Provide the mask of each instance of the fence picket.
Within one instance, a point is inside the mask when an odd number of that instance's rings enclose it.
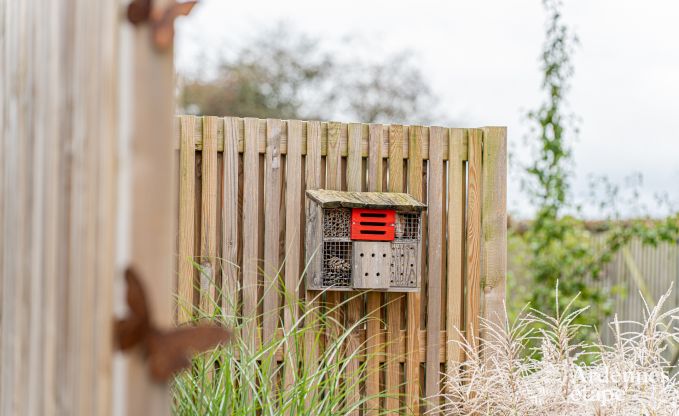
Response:
[[[341,177],[342,159],[340,151],[340,133],[342,125],[336,122],[328,122],[328,130],[326,166],[326,189],[335,190],[341,190]],[[339,330],[338,323],[341,322],[340,317],[340,293],[336,291],[328,291],[326,294],[326,307],[328,308],[327,317],[330,321],[326,330],[326,335],[328,344],[338,337]]]
[[[476,342],[479,332],[480,296],[480,272],[481,250],[481,188],[482,138],[481,131],[477,129],[470,129],[468,133],[468,177],[467,218],[466,249],[467,253],[466,264],[467,271],[466,326],[466,335],[470,340]]]
[[[448,375],[457,370],[457,365],[462,359],[462,350],[458,342],[462,341],[458,335],[463,330],[464,308],[464,253],[466,186],[465,165],[463,161],[463,147],[467,132],[463,129],[451,129],[449,138],[448,179],[449,186],[448,195],[448,238],[449,242],[447,251],[448,273],[447,308],[446,331],[448,339],[456,341],[446,343],[447,355],[446,370]]]
[[[265,171],[264,184],[265,190],[264,201],[264,274],[262,328],[262,341],[266,346],[270,343],[274,336],[277,326],[279,314],[279,246],[280,220],[281,188],[282,175],[281,170],[280,140],[283,124],[281,120],[266,119],[266,136]]]
[[[201,193],[201,225],[200,248],[200,310],[208,316],[213,316],[216,297],[216,289],[215,285],[217,272],[216,267],[217,244],[216,240],[217,220],[217,187],[218,183],[217,142],[218,117],[203,117],[203,141],[201,173],[202,182]]]
[[[420,391],[420,358],[419,354],[420,346],[419,338],[420,330],[420,318],[421,292],[407,294],[406,340],[405,375],[405,404],[406,410],[415,415],[419,415],[420,407],[419,401]],[[412,125],[409,129],[408,180],[408,192],[419,201],[423,201],[422,178],[423,171],[422,150],[422,127]],[[423,244],[422,250],[426,249]]]
[[[299,287],[298,283],[300,278],[300,237],[303,233],[300,221],[300,212],[304,210],[301,196],[302,176],[301,164],[303,123],[292,119],[288,124],[288,152],[286,158],[286,196],[285,201],[286,207],[285,230],[285,267],[284,274],[285,278],[284,323],[286,334],[290,332],[298,317]],[[296,374],[298,353],[295,349],[290,355],[296,359],[287,361],[285,373],[284,386],[288,386],[294,382],[294,375]],[[292,348],[296,347],[296,343],[291,343]]]
[[[442,222],[445,211],[443,200],[444,189],[442,181],[443,177],[443,162],[442,153],[444,140],[447,140],[447,130],[439,127],[430,127],[430,150],[428,182],[428,262],[427,315],[427,333],[425,393],[427,397],[433,397],[439,393],[440,375],[440,364],[438,360],[440,347],[440,330],[441,324],[440,320],[443,265],[442,246],[443,242],[442,229]],[[426,404],[427,410],[431,409],[431,404]]]
[[[193,265],[194,247],[194,225],[195,207],[194,203],[195,193],[195,146],[193,133],[195,129],[195,117],[190,116],[180,118],[180,164],[179,181],[178,260],[178,307],[178,320],[180,324],[190,321],[193,310],[193,295],[195,270]]]
[[[398,360],[398,347],[400,343],[400,330],[403,294],[399,293],[386,293],[386,334],[386,367],[385,378],[386,392],[385,407],[388,412],[397,412],[399,405],[400,367]],[[403,192],[403,126],[392,124],[389,128],[388,181],[387,192]]]
[[[379,358],[380,348],[378,337],[380,332],[380,313],[382,297],[380,293],[370,291],[367,295],[366,306],[367,311],[366,336],[366,394],[367,398],[365,415],[369,416],[378,414],[380,405],[378,397],[380,384]],[[368,191],[382,191],[383,177],[382,148],[382,125],[370,124],[369,128],[368,143],[369,147],[368,160]]]
[[[240,120],[236,118],[228,117],[224,119],[224,140],[222,194],[223,201],[222,206],[222,277],[222,313],[228,322],[235,322],[238,311],[239,297],[239,274],[238,259],[239,233],[241,227],[238,208],[239,194],[239,156],[237,148],[237,139]]]
[[[483,295],[483,318],[501,325],[505,319],[504,301],[505,297],[505,279],[507,255],[506,172],[506,128],[491,127],[483,130],[482,201],[482,257],[481,280],[484,290]]]
[[[321,319],[320,312],[320,304],[319,300],[321,293],[307,290],[305,294],[305,324],[307,328],[304,335],[305,339],[305,364],[309,374],[315,374],[318,367],[319,354],[321,339],[320,335],[321,329],[319,324]],[[305,183],[306,189],[319,189],[322,183],[321,142],[321,122],[310,121],[306,123],[306,130],[307,136],[306,147],[305,166],[306,170],[305,177]],[[317,388],[318,380],[314,379],[309,387],[305,400],[307,410],[316,398],[318,393]]]
[[[245,124],[244,163],[247,167],[243,169],[243,229],[249,231],[243,234],[243,284],[242,288],[244,325],[243,326],[243,336],[248,347],[254,351],[258,344],[257,324],[258,282],[258,257],[259,235],[257,231],[258,227],[259,197],[258,187],[259,181],[259,157],[256,145],[259,132],[259,124],[257,119],[245,118]]]

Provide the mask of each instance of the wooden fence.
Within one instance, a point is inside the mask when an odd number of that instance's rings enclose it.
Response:
[[[357,387],[350,400],[364,394],[370,397],[384,389],[393,396],[382,403],[368,402],[363,413],[372,415],[379,408],[389,411],[402,406],[415,415],[430,405],[419,399],[439,393],[442,371],[455,368],[463,353],[452,340],[457,339],[455,328],[479,333],[479,315],[493,320],[502,319],[506,268],[506,129],[494,127],[475,129],[325,122],[179,116],[175,136],[179,159],[178,297],[210,312],[216,299],[226,314],[261,317],[257,328],[244,328],[242,335],[252,345],[275,336],[280,319],[270,317],[283,301],[276,291],[263,289],[276,282],[277,273],[292,297],[312,302],[318,293],[305,292],[299,282],[304,268],[305,189],[407,192],[428,205],[423,227],[422,292],[405,294],[368,292],[350,299],[336,317],[348,326],[368,315],[367,323],[348,341],[355,347],[365,345],[367,374],[364,386]],[[349,295],[330,291],[323,296],[327,306],[338,305]],[[286,308],[281,324],[288,329],[295,319],[295,310]],[[178,308],[178,321],[189,320],[190,310]],[[198,275],[193,262],[200,263],[204,272]],[[349,372],[360,364],[350,363]],[[384,355],[374,354],[384,348]]]
[[[653,307],[661,296],[674,284],[672,296],[665,305],[666,309],[673,308],[679,306],[679,289],[677,285],[679,281],[679,244],[661,243],[656,246],[644,245],[639,238],[633,240],[614,255],[610,263],[606,265],[599,278],[591,283],[610,295],[614,303],[613,310],[620,320],[644,321],[646,311],[642,296],[646,299],[649,306]],[[608,324],[613,318],[606,316],[598,326],[604,343],[610,345],[614,340],[613,334]],[[604,243],[607,236],[603,233],[593,237],[597,242]],[[673,358],[677,347],[669,348],[667,358]]]

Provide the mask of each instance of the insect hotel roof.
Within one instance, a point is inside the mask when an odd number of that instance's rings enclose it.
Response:
[[[378,192],[349,192],[325,190],[308,190],[306,193],[308,197],[323,208],[358,208],[381,209],[391,209],[399,211],[403,211],[420,212],[426,209],[426,205],[420,202],[408,194],[404,193]]]

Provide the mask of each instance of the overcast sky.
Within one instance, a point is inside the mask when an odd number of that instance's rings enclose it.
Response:
[[[540,0],[418,1],[375,0],[326,2],[315,0],[250,0],[244,1],[202,0],[190,16],[178,23],[177,65],[179,70],[195,67],[198,50],[235,48],[263,28],[284,20],[294,29],[335,44],[347,36],[357,36],[382,53],[407,49],[415,53],[427,78],[441,101],[441,109],[448,119],[460,120],[464,127],[507,125],[510,147],[518,160],[525,160],[524,137],[528,127],[523,114],[539,104],[541,75],[538,60],[543,39],[544,15]],[[618,184],[625,185],[624,177],[640,172],[644,178],[641,200],[656,214],[653,195],[666,191],[675,205],[679,205],[679,41],[679,0],[606,0],[586,1],[566,0],[565,18],[576,32],[581,43],[574,60],[576,71],[569,100],[571,107],[582,120],[579,139],[574,145],[576,176],[573,189],[577,197],[586,195],[589,174],[606,175]],[[509,208],[513,213],[525,215],[531,210],[520,190],[516,175],[510,175]],[[596,212],[588,210],[588,215],[597,216]]]

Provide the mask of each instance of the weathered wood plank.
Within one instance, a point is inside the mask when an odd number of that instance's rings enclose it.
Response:
[[[480,282],[481,252],[481,217],[482,187],[482,131],[477,129],[468,130],[469,154],[467,186],[468,192],[467,200],[466,263],[467,276],[466,323],[466,336],[470,341],[475,343],[478,337],[481,294]]]
[[[439,393],[440,375],[439,363],[435,360],[439,355],[440,341],[439,337],[441,324],[440,316],[441,308],[441,290],[443,275],[443,255],[441,248],[443,243],[442,226],[442,218],[445,213],[445,207],[443,203],[443,195],[445,191],[442,184],[443,174],[443,162],[442,158],[443,142],[447,140],[447,130],[439,127],[430,127],[430,144],[431,156],[429,160],[428,193],[429,200],[428,215],[428,277],[427,300],[427,357],[425,387],[425,393],[427,397],[433,397]]]
[[[366,306],[367,319],[366,328],[367,333],[366,344],[366,366],[365,386],[367,399],[365,409],[366,416],[370,416],[379,414],[380,401],[378,397],[380,386],[380,370],[379,366],[380,352],[380,345],[378,337],[380,330],[380,314],[382,295],[376,292],[367,293]],[[381,136],[383,125],[371,124],[369,128],[368,142],[369,142],[368,184],[370,192],[382,192],[383,174]]]
[[[286,207],[285,230],[285,297],[284,324],[287,332],[291,331],[295,323],[299,318],[299,283],[301,275],[300,260],[300,236],[304,235],[302,225],[300,221],[300,212],[305,208],[302,199],[302,154],[301,149],[304,124],[300,121],[288,121],[288,151],[286,159],[286,196],[285,201]],[[284,382],[284,388],[294,383],[297,370],[297,361],[300,356],[298,350],[294,350],[289,354],[295,359],[287,361]]]
[[[379,142],[381,149],[381,157],[386,159],[388,154],[389,140],[388,136],[389,132],[389,125],[382,125]],[[421,136],[421,152],[424,160],[429,160],[429,133],[428,129],[423,129]],[[322,156],[326,156],[328,147],[327,136],[328,125],[335,122],[321,122],[321,148]],[[367,157],[369,153],[368,149],[369,145],[368,140],[368,125],[362,125],[361,157]],[[338,143],[340,156],[346,157],[348,154],[348,138],[346,132],[341,130]],[[266,139],[263,132],[264,124],[263,119],[257,143],[258,153],[265,153],[266,143]],[[284,130],[281,140],[281,154],[287,154],[288,144],[288,138]],[[202,149],[202,134],[199,129],[196,133],[196,150]],[[238,145],[239,152],[243,153],[243,128],[241,128],[238,133],[239,134]],[[302,141],[302,154],[306,156],[307,148],[307,137],[303,134]],[[403,154],[409,154],[408,141],[403,141]],[[448,156],[448,144],[444,144],[444,151],[443,160],[447,160]],[[178,141],[179,133],[175,131],[175,147],[178,148]],[[417,126],[404,126],[404,134],[408,133],[409,129]],[[218,147],[221,152],[222,141],[219,137]],[[462,154],[467,154],[466,149]],[[177,116],[181,118],[185,116]]]
[[[397,360],[402,309],[403,293],[387,293],[385,297],[387,306],[386,327],[387,333],[386,354],[387,358],[385,376],[386,395],[385,408],[386,412],[397,412],[399,405],[400,366]],[[403,127],[398,125],[390,125],[389,130],[388,179],[388,192],[403,192]]]
[[[348,124],[348,133],[347,182],[347,187],[348,191],[361,192],[362,180],[361,133],[362,129],[360,124]],[[360,378],[358,356],[359,342],[354,332],[352,332],[349,337],[347,344],[347,354],[353,357],[347,362],[346,373],[347,380],[351,380],[352,387],[348,393],[347,398],[348,403],[358,403],[360,399],[359,383],[355,381]],[[346,328],[350,328],[356,325],[363,315],[363,296],[355,293],[349,293],[349,298],[347,302]],[[358,408],[349,413],[356,416],[360,413]]]
[[[405,369],[405,408],[414,415],[419,415],[420,409],[420,359],[415,352],[420,350],[420,346],[425,346],[426,342],[420,342],[420,320],[421,292],[407,293],[407,299]],[[422,176],[423,172],[422,151],[422,127],[410,127],[409,133],[408,176],[408,191],[414,198],[423,201]],[[424,244],[422,244],[423,251],[424,253]]]
[[[419,212],[426,208],[425,204],[415,199],[407,193],[395,192],[386,193],[382,192],[338,191],[329,190],[309,190],[306,195],[324,208],[335,208],[339,207],[350,208],[366,208],[389,209],[397,209],[401,211],[406,211]],[[403,168],[400,169],[401,177],[399,183],[403,183]],[[350,173],[360,176],[360,170],[356,173]]]
[[[483,318],[501,325],[505,322],[505,309],[504,305],[507,258],[507,215],[506,211],[507,161],[506,128],[500,127],[491,127],[483,129],[482,206],[482,216],[481,220],[482,232],[482,260],[480,281],[483,292]]]
[[[341,172],[342,164],[342,157],[340,151],[340,134],[342,127],[341,123],[331,122],[328,125],[328,132],[326,164],[326,189],[333,190],[341,190],[341,184],[342,176]],[[327,311],[326,315],[328,320],[326,328],[326,345],[332,343],[336,339],[339,334],[340,312],[340,293],[336,291],[328,291],[326,294],[326,303]]]
[[[194,202],[195,194],[195,148],[193,135],[195,122],[195,117],[190,116],[180,118],[181,136],[179,162],[179,207],[178,264],[178,323],[188,322],[191,318],[193,310],[193,294],[195,271],[193,264],[195,206]]]
[[[224,120],[224,129],[225,135],[223,161],[224,167],[223,171],[222,192],[223,197],[222,210],[222,271],[223,275],[222,284],[222,313],[227,322],[234,322],[238,311],[239,285],[238,251],[239,233],[241,227],[238,208],[239,190],[239,157],[237,147],[237,131],[241,120],[227,116]]]
[[[282,179],[280,147],[280,139],[283,126],[281,120],[266,119],[266,132],[267,142],[264,166],[264,238],[264,274],[263,279],[264,283],[262,327],[262,341],[266,346],[272,341],[279,319],[279,297],[280,293],[279,278],[279,245],[280,223],[281,188]]]
[[[313,374],[317,371],[319,359],[319,352],[321,345],[321,310],[320,299],[321,293],[309,290],[305,291],[305,326],[308,328],[305,333],[305,364],[309,373]],[[321,187],[321,180],[322,176],[321,167],[321,122],[306,122],[307,144],[307,152],[305,158],[305,185],[306,189],[316,189]],[[314,380],[308,389],[308,393],[305,399],[306,408],[309,409],[316,399],[318,392],[317,386],[319,380]],[[305,197],[305,204],[308,210],[309,204]],[[318,258],[318,255],[313,258]]]
[[[159,327],[168,328],[173,324],[172,299],[174,280],[168,277],[174,272],[171,261],[175,246],[174,212],[170,209],[176,202],[173,197],[174,162],[172,145],[167,139],[172,136],[171,120],[175,111],[174,102],[175,78],[172,53],[159,54],[149,41],[151,29],[149,25],[139,25],[134,28],[134,34],[128,44],[134,68],[132,77],[134,86],[130,100],[123,108],[131,108],[130,103],[134,103],[134,114],[126,114],[131,125],[132,137],[131,145],[132,203],[129,242],[130,264],[134,266],[142,278],[142,283],[148,288],[153,287],[149,310]],[[128,354],[126,393],[126,412],[131,415],[164,415],[170,413],[171,402],[169,386],[154,383],[150,378],[145,358],[141,352]],[[169,4],[169,0],[154,2],[154,7],[164,8]],[[119,11],[111,10],[114,16],[119,15]]]
[[[447,354],[446,373],[451,374],[457,370],[458,363],[463,359],[463,352],[458,343],[461,341],[457,331],[463,331],[464,307],[465,225],[466,181],[465,167],[462,156],[463,145],[466,134],[465,129],[451,129],[449,138],[448,179],[448,229],[447,272],[448,276],[447,297],[446,329],[449,339],[446,344]]]
[[[243,230],[250,230],[243,234],[243,284],[242,288],[243,310],[243,316],[244,322],[242,335],[249,348],[254,351],[259,342],[257,334],[258,272],[258,258],[259,236],[258,231],[259,193],[258,189],[259,179],[259,156],[257,151],[256,142],[260,126],[257,119],[245,118],[245,140],[243,182]]]
[[[200,309],[202,313],[209,317],[213,316],[215,308],[216,296],[216,267],[217,243],[216,239],[217,221],[217,191],[218,183],[217,144],[216,135],[219,119],[215,117],[203,117],[204,143],[202,153],[201,221],[200,250]]]

